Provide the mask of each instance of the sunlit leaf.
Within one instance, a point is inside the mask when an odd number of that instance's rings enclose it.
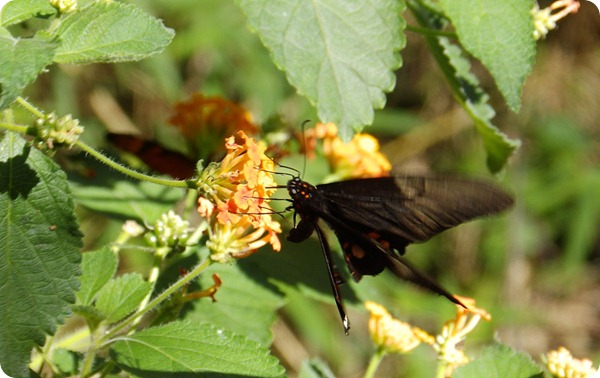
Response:
[[[110,348],[111,357],[124,369],[140,377],[153,376],[170,377],[177,373],[202,372],[211,372],[259,377],[275,377],[282,376],[284,372],[276,359],[270,355],[269,349],[255,342],[234,334],[228,330],[208,324],[194,324],[187,322],[174,322],[160,327],[150,328],[130,336],[123,336]]]
[[[43,344],[46,335],[52,335],[58,326],[70,312],[70,305],[75,302],[75,293],[79,287],[81,235],[74,213],[74,208],[66,176],[54,162],[39,151],[28,146],[22,138],[12,133],[6,133],[0,144],[0,288],[0,364],[5,372],[12,376],[23,376],[27,374],[27,366],[33,344]]]
[[[386,102],[384,92],[391,91],[395,84],[394,70],[400,66],[401,60],[398,51],[406,44],[403,33],[402,2],[391,0],[352,1],[342,0],[319,0],[315,1],[291,0],[274,2],[266,0],[237,0],[247,17],[250,27],[257,32],[263,43],[271,52],[275,64],[286,73],[289,82],[316,107],[321,121],[337,123],[343,139],[348,139],[353,133],[352,129],[359,131],[366,125],[372,123],[375,108],[382,108]]]

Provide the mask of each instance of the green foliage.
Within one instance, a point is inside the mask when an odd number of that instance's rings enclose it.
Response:
[[[186,313],[185,319],[195,322],[208,322],[214,325],[228,329],[238,334],[243,335],[263,345],[268,345],[273,341],[270,329],[277,317],[277,311],[283,304],[282,294],[268,285],[268,277],[252,267],[240,267],[240,264],[212,266],[200,280],[201,287],[206,288],[212,286],[211,273],[217,273],[223,282],[216,297],[217,304],[206,300],[193,303],[193,308]]]
[[[447,80],[456,99],[464,108],[472,119],[477,130],[481,136],[488,155],[488,168],[493,172],[498,172],[506,164],[507,160],[518,147],[520,143],[509,138],[490,122],[495,115],[495,111],[488,103],[489,96],[481,86],[478,79],[471,71],[471,66],[468,60],[464,58],[462,48],[450,42],[448,38],[440,36],[430,35],[425,37],[431,50]],[[440,29],[444,22],[440,22],[440,15],[428,9],[413,6],[414,12],[421,25],[434,29]],[[533,42],[533,37],[529,37]]]
[[[136,184],[128,180],[97,180],[89,181],[87,186],[77,182],[72,185],[74,196],[80,204],[96,211],[125,219],[137,219],[152,222],[169,209],[182,197],[182,191],[175,189],[170,189],[147,183]]]
[[[98,293],[113,276],[116,272],[118,261],[117,256],[110,250],[108,246],[104,246],[101,250],[88,252],[82,255],[82,261],[81,265],[82,273],[80,277],[80,289],[77,293],[77,304],[86,306],[91,304]]]
[[[52,62],[58,44],[55,39],[41,33],[31,38],[25,39],[15,38],[5,29],[0,26],[0,110],[7,108],[23,91],[25,87],[35,80],[45,67]]]
[[[54,35],[60,39],[61,43],[56,52],[55,63],[73,63],[114,62],[133,61],[146,58],[163,50],[170,43],[175,33],[166,27],[159,21],[134,6],[111,1],[112,2],[93,2],[88,6],[61,19],[60,25],[54,30]]]
[[[70,305],[75,302],[75,292],[79,285],[81,236],[74,215],[74,206],[64,172],[47,156],[27,144],[20,136],[13,133],[6,133],[0,143],[0,220],[0,316],[3,320],[0,329],[0,358],[4,371],[12,376],[26,376],[28,363],[33,345],[43,345],[45,334],[54,334],[56,328],[70,313]]]
[[[386,0],[352,3],[342,0],[330,0],[314,2],[307,2],[300,0],[274,3],[267,1],[239,1],[238,2],[246,14],[250,27],[258,33],[266,47],[271,51],[274,63],[286,73],[289,82],[317,108],[319,119],[325,122],[333,122],[339,125],[341,138],[348,140],[352,137],[352,128],[359,132],[363,126],[373,122],[373,107],[380,108],[386,103],[384,93],[394,88],[395,80],[392,70],[398,68],[401,62],[398,52],[406,43],[402,34],[404,22],[398,15],[403,11],[398,1]]]
[[[143,279],[141,275],[132,273],[123,275],[107,282],[98,294],[96,301],[96,307],[104,316],[108,323],[113,323],[121,319],[134,310],[150,292],[152,288],[151,284]]]
[[[335,377],[335,376],[324,362],[320,360],[311,360],[303,362],[302,369],[299,375],[300,378],[331,378]]]
[[[188,322],[173,322],[168,325],[146,329],[132,336],[124,337],[115,343],[111,350],[116,363],[125,369],[139,376],[153,376],[151,372],[161,371],[161,376],[167,377],[171,374],[190,372],[212,372],[247,376],[268,377],[276,377],[283,376],[284,371],[274,357],[269,356],[269,350],[257,343],[218,327],[208,324],[192,324]]]
[[[33,17],[48,17],[57,13],[57,11],[48,1],[42,0],[23,0],[21,1],[10,1],[2,8],[0,13],[1,17],[0,21],[2,25],[6,27],[23,22]]]
[[[521,93],[526,79],[531,72],[535,55],[535,43],[532,32],[534,27],[532,18],[529,13],[534,5],[534,0],[525,1],[521,0],[511,0],[499,2],[492,0],[440,0],[440,6],[451,21],[464,48],[477,58],[489,69],[506,101],[510,108],[514,111],[518,111],[521,105]]]
[[[479,377],[502,378],[543,378],[543,374],[539,366],[534,363],[530,356],[519,352],[507,346],[497,343],[485,348],[477,359],[464,366],[457,368],[453,376],[456,378],[474,378]]]

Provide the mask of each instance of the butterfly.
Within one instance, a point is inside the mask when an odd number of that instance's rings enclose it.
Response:
[[[403,257],[406,247],[412,243],[423,242],[445,230],[475,218],[500,212],[513,204],[513,198],[495,185],[486,181],[465,178],[438,176],[398,176],[347,180],[314,186],[294,175],[284,187],[289,192],[290,210],[294,210],[294,226],[287,236],[287,241],[300,243],[316,232],[324,256],[334,298],[345,332],[349,333],[350,325],[342,300],[340,289],[342,281],[334,263],[328,242],[318,221],[322,219],[334,232],[343,250],[345,261],[354,280],[358,282],[365,275],[377,275],[387,268],[399,277],[443,296],[456,304],[465,306],[459,300],[433,280],[417,270]],[[297,215],[301,220],[296,223]]]

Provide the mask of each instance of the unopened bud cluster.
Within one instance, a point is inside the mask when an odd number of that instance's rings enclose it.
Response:
[[[77,0],[50,0],[50,4],[60,12],[63,13],[70,13],[75,11],[77,7]]]
[[[55,113],[51,113],[39,118],[34,122],[33,128],[30,131],[40,142],[46,145],[49,149],[53,149],[57,145],[66,145],[71,148],[78,140],[84,129],[79,123],[78,119],[73,119],[71,115],[68,115],[58,118]]]
[[[155,223],[153,229],[145,236],[149,243],[157,247],[168,247],[172,249],[184,249],[189,236],[189,222],[186,221],[172,211],[169,211],[161,216]]]

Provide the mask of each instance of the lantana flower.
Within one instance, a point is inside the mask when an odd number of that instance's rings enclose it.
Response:
[[[471,298],[457,297],[466,307],[456,305],[457,310],[455,318],[445,323],[441,333],[436,336],[435,342],[431,344],[438,354],[438,358],[446,367],[446,376],[449,377],[456,368],[470,362],[463,350],[457,347],[477,325],[481,319],[491,321],[491,316],[485,310],[475,307],[475,300]]]
[[[355,134],[353,138],[350,142],[346,143],[338,137],[338,130],[336,125],[332,123],[323,124],[319,122],[314,129],[307,131],[307,144],[314,145],[314,138],[323,140],[323,151],[333,171],[334,179],[339,180],[353,178],[363,178],[388,176],[391,169],[391,164],[387,159],[379,150],[380,146],[376,138],[369,134],[361,133]]]
[[[369,331],[374,342],[383,352],[407,353],[413,349],[421,343],[431,345],[438,355],[438,359],[443,372],[446,377],[450,377],[454,369],[467,363],[469,360],[464,351],[457,347],[476,326],[481,319],[490,320],[490,316],[485,310],[476,308],[474,299],[457,297],[467,307],[457,306],[457,313],[455,318],[445,324],[440,334],[434,337],[423,330],[401,321],[393,318],[385,308],[373,302],[366,302],[365,305],[371,314],[369,322]]]
[[[592,361],[588,359],[578,359],[573,357],[570,351],[563,347],[559,347],[559,348],[546,354],[547,367],[554,376],[558,378],[595,378],[600,377],[600,368],[598,369],[594,368]]]
[[[203,159],[211,158],[223,152],[221,141],[225,138],[239,130],[251,135],[258,133],[259,128],[253,121],[251,113],[241,106],[220,97],[207,97],[197,92],[187,100],[177,103],[174,107],[174,115],[169,119],[169,123],[177,128],[189,143],[194,155]]]
[[[266,145],[247,136],[243,131],[239,131],[236,137],[227,137],[225,145],[228,153],[220,163],[212,163],[202,171],[197,182],[200,197],[198,201],[198,212],[209,222],[209,240],[207,244],[212,252],[212,259],[220,261],[225,261],[231,258],[246,256],[269,243],[275,251],[280,249],[280,242],[277,235],[282,230],[279,224],[270,217],[273,212],[268,204],[269,198],[277,188],[272,173],[275,164],[265,154]]]
[[[576,0],[556,0],[549,7],[540,9],[537,1],[531,12],[534,19],[534,30],[533,35],[536,40],[542,39],[552,30],[556,28],[556,22],[571,13],[576,13],[580,6],[580,2]]]
[[[364,304],[370,313],[370,317],[368,325],[370,334],[373,341],[378,347],[383,349],[388,352],[404,354],[409,352],[415,348],[422,342],[432,343],[434,338],[424,331],[405,322],[393,318],[387,310],[382,306],[374,302],[368,301]]]

